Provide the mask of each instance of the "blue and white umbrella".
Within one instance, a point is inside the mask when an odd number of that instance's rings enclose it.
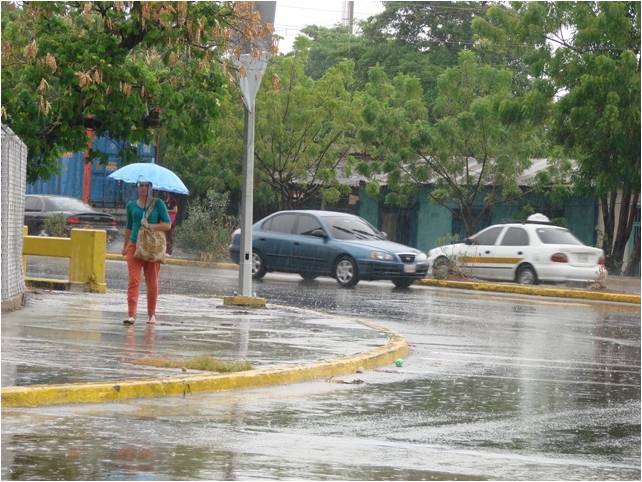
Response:
[[[140,181],[151,182],[155,190],[157,190],[188,195],[189,191],[180,178],[170,170],[154,163],[134,163],[125,166],[115,171],[107,177],[112,179],[123,181],[127,183],[136,183]]]

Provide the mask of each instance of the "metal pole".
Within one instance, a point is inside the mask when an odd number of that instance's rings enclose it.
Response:
[[[243,169],[243,181],[241,211],[241,233],[239,282],[240,296],[252,296],[252,231],[253,209],[253,182],[254,160],[254,142],[255,108],[254,104],[250,110],[245,106],[244,150]]]

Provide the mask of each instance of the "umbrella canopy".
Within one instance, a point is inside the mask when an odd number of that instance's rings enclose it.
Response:
[[[134,163],[125,166],[115,171],[107,177],[112,179],[123,181],[129,183],[136,183],[140,181],[151,182],[154,189],[164,191],[181,194],[190,194],[187,188],[178,176],[170,170],[154,163]]]

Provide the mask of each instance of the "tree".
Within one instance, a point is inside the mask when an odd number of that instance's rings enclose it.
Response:
[[[556,95],[550,132],[552,141],[563,149],[566,156],[576,159],[579,165],[576,181],[578,190],[595,193],[600,199],[605,229],[602,246],[605,252],[609,269],[620,271],[626,243],[630,236],[640,191],[640,2],[535,2],[514,4],[514,8],[499,6],[491,8],[486,19],[478,19],[476,25],[481,35],[495,44],[525,44],[535,52],[529,60],[532,74],[554,85]]]
[[[280,208],[292,208],[304,205],[308,200],[320,194],[328,202],[336,202],[341,194],[336,175],[337,166],[346,160],[353,144],[356,117],[352,97],[354,64],[348,60],[329,69],[317,82],[303,74],[308,50],[296,52],[294,56],[278,57],[268,71],[268,75],[277,74],[279,81],[264,86],[263,92],[259,94],[257,128],[258,134],[255,152],[258,172],[262,180],[278,194]]]
[[[89,126],[97,134],[132,142],[149,141],[153,129],[161,122],[172,142],[197,143],[206,139],[212,121],[218,113],[220,98],[224,90],[223,69],[215,64],[226,47],[227,31],[237,31],[251,42],[266,33],[266,28],[244,2],[237,3],[191,2],[26,2],[17,6],[10,4],[2,5],[2,117],[28,146],[28,181],[48,176],[55,171],[57,158],[65,151],[84,150],[87,140],[85,129]]]
[[[377,65],[381,66],[389,77],[405,74],[419,78],[428,105],[434,98],[438,76],[447,68],[456,65],[459,50],[475,48],[471,22],[475,16],[482,15],[487,8],[484,2],[432,2],[384,2],[385,11],[360,23],[360,34],[353,35],[344,27],[327,28],[310,25],[301,31],[314,41],[310,48],[309,60],[306,66],[306,73],[317,80],[330,67],[346,59],[354,61],[356,84],[360,90],[367,83],[369,69]]]
[[[363,163],[358,167],[366,176],[381,171],[387,173],[389,193],[385,202],[405,205],[422,185],[432,184],[429,195],[434,201],[449,209],[454,216],[461,219],[468,234],[474,233],[480,220],[492,206],[523,196],[524,192],[517,183],[518,176],[530,165],[530,160],[539,147],[538,125],[546,109],[546,99],[535,90],[522,98],[512,95],[512,75],[510,71],[481,64],[473,52],[461,51],[457,66],[447,69],[439,78],[436,98],[433,105],[433,123],[428,119],[418,79],[400,75],[391,82],[381,69],[374,69],[362,100],[364,125],[359,134],[367,154],[377,162]],[[375,183],[370,190],[378,191]]]
[[[393,38],[401,44],[410,46],[419,51],[433,56],[433,60],[435,64],[454,66],[457,62],[457,56],[460,51],[465,49],[470,50],[473,45],[473,31],[471,25],[472,19],[477,16],[483,16],[489,2],[447,2],[433,1],[417,2],[401,1],[397,2],[384,2],[385,10],[378,15],[369,18],[363,26],[364,34],[373,38],[377,36]]]
[[[336,202],[346,188],[337,182],[336,171],[339,164],[348,160],[348,154],[354,144],[355,121],[357,116],[353,100],[353,64],[348,60],[332,67],[317,81],[304,74],[309,45],[304,39],[300,39],[294,54],[274,56],[267,69],[257,96],[255,135],[255,187],[258,206],[268,204],[280,209],[301,207],[313,199],[321,198],[330,203]],[[241,162],[243,149],[243,107],[238,90],[232,87],[229,96],[221,101],[221,121],[214,126],[209,141],[192,149],[172,148],[167,155],[169,165],[188,181],[192,178],[197,193],[204,193],[210,187],[220,190],[240,189]]]

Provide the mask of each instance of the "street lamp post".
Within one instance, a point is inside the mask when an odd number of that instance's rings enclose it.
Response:
[[[256,299],[252,293],[252,232],[253,210],[254,142],[254,134],[256,110],[255,100],[270,54],[271,37],[260,39],[258,51],[252,51],[252,46],[246,43],[241,44],[242,52],[235,62],[240,72],[239,81],[245,113],[243,163],[242,170],[243,179],[241,209],[241,233],[239,259],[240,263],[239,276],[239,297],[230,297],[230,303],[235,304],[264,304],[265,300]],[[274,24],[276,5],[275,1],[252,2],[253,6],[259,13],[263,23]],[[231,300],[237,298],[235,302]]]

